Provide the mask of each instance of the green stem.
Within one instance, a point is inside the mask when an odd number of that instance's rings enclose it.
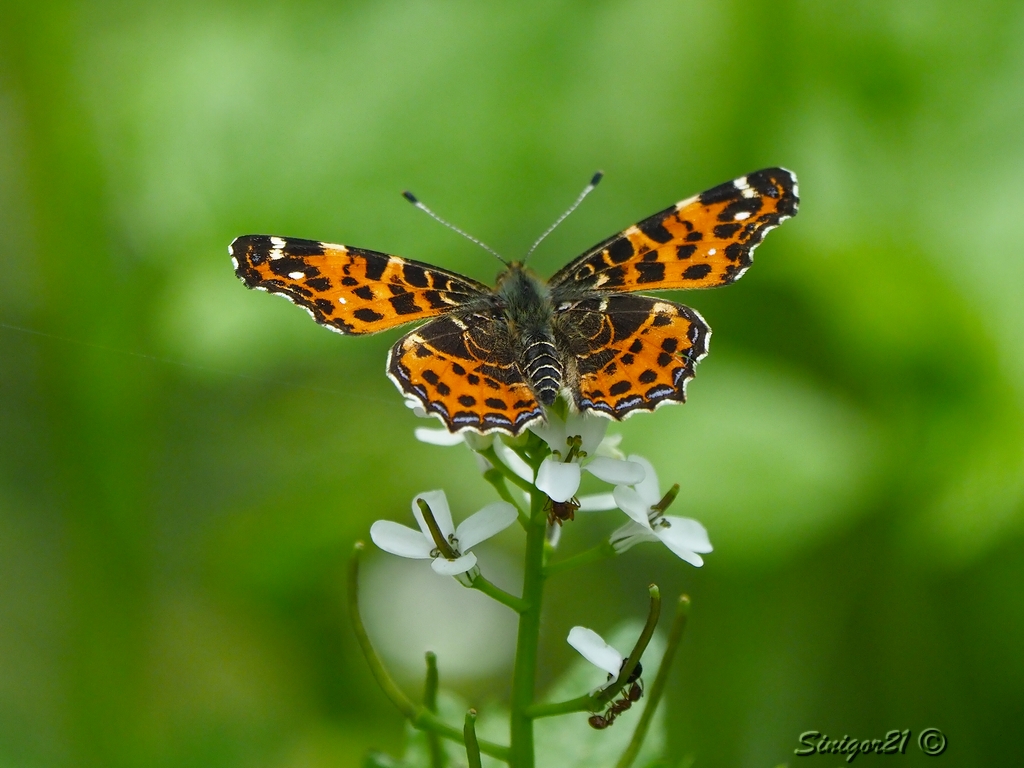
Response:
[[[646,693],[647,702],[628,746],[615,768],[629,768],[635,760],[645,738],[657,706],[665,690],[670,669],[687,623],[690,605],[689,597],[683,594],[679,600],[670,634],[657,676]]]
[[[349,567],[347,597],[350,620],[359,646],[376,681],[385,694],[414,727],[420,730],[436,733],[444,738],[465,744],[465,738],[462,730],[446,724],[426,708],[415,705],[398,687],[388,673],[372,645],[361,619],[358,603],[358,580],[359,558],[365,546],[361,541],[355,544]],[[507,763],[510,759],[510,748],[491,742],[479,741],[480,751]]]
[[[535,495],[537,492],[531,482],[522,478],[511,469],[504,464],[497,455],[492,445],[486,449],[479,451],[504,478],[528,493]]]
[[[472,588],[482,592],[498,602],[510,608],[514,611],[521,614],[526,610],[526,603],[521,599],[501,589],[489,581],[480,574],[474,580],[472,584]]]
[[[439,679],[436,654],[428,650],[425,655],[427,669],[424,690],[424,707],[433,714],[437,714],[437,696],[439,684]],[[428,731],[426,735],[430,754],[431,768],[444,768],[444,756],[439,736],[436,732]]]
[[[477,713],[475,709],[469,709],[465,717],[464,734],[467,756],[468,768],[481,768],[481,761],[480,750],[475,731],[475,722],[477,717]]]
[[[524,609],[520,614],[515,662],[512,682],[510,724],[510,765],[514,768],[534,768],[533,722],[527,711],[533,702],[539,640],[541,608],[544,579],[543,566],[546,520],[543,510],[545,495],[534,489],[531,495],[531,516],[527,531],[523,592]]]
[[[615,556],[616,552],[610,542],[605,542],[575,555],[549,565],[544,570],[545,578],[595,562]]]
[[[515,507],[517,511],[520,524],[525,528],[529,520],[528,514],[522,508],[518,502],[509,490],[504,477],[498,469],[492,467],[484,473],[484,478],[496,491],[503,500]]]

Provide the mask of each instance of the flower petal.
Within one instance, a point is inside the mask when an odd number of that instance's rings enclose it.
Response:
[[[471,430],[460,433],[468,446],[474,451],[480,451],[485,450],[490,447],[494,442],[495,438],[494,434],[481,435]]]
[[[610,646],[593,630],[580,626],[575,626],[570,630],[567,640],[569,644],[591,663],[613,676],[617,676],[621,668],[624,658],[617,650]]]
[[[652,541],[660,541],[652,530],[633,521],[630,520],[612,533],[609,540],[617,554],[621,554],[637,544]]]
[[[536,487],[545,493],[555,502],[563,502],[573,497],[580,485],[581,474],[579,464],[561,462],[549,456],[542,463],[537,474]]]
[[[549,524],[546,529],[546,538],[547,544],[553,549],[558,547],[562,533],[562,526],[558,524]]]
[[[595,455],[608,457],[622,460],[626,458],[625,454],[619,448],[623,438],[623,434],[620,433],[606,436],[601,441],[596,450]]]
[[[579,414],[570,414],[566,424],[566,436],[580,435],[581,439],[581,450],[591,456],[596,455],[598,448],[604,437],[610,422],[607,418],[591,415],[586,412]]]
[[[641,456],[633,454],[628,457],[629,461],[639,464],[644,468],[645,474],[644,479],[634,486],[637,491],[648,507],[655,505],[661,500],[662,496],[659,485],[656,471],[649,461],[645,458]]]
[[[510,448],[501,440],[496,440],[494,443],[495,452],[504,464],[519,476],[533,483],[533,472],[529,465],[514,451]]]
[[[648,515],[650,507],[633,488],[621,485],[614,488],[613,495],[617,505],[624,512],[634,521],[649,530],[650,526]]]
[[[461,551],[466,552],[476,544],[494,535],[508,527],[517,520],[517,510],[510,504],[503,501],[497,501],[486,506],[459,524],[455,533]]]
[[[442,557],[434,558],[431,563],[432,568],[437,574],[448,576],[456,576],[472,569],[477,564],[477,557],[472,553],[468,553],[456,559],[450,561]]]
[[[429,416],[418,399],[411,397],[404,400],[405,406],[412,410],[416,416],[423,418],[428,418]]]
[[[417,502],[421,499],[426,502],[443,536],[447,539],[454,534],[454,527],[449,506],[443,490],[433,490],[416,495],[412,502],[412,511],[423,534],[429,541],[433,541],[432,534],[427,526]]]
[[[567,437],[565,421],[551,411],[547,411],[545,420],[531,425],[528,429],[540,437],[552,450],[558,450],[563,456],[567,449],[566,439]]]
[[[617,508],[617,504],[612,493],[603,493],[599,494],[590,494],[578,497],[581,511],[603,511]]]
[[[624,461],[602,456],[598,456],[588,463],[586,467],[587,471],[606,482],[617,485],[633,485],[641,482],[645,476],[644,467],[640,464],[630,461]]]
[[[453,433],[444,428],[434,429],[436,428],[418,427],[413,431],[416,439],[424,443],[441,446],[453,446],[464,442],[463,434],[457,433]]]
[[[703,565],[703,560],[698,553],[707,553],[713,551],[707,532],[703,525],[695,520],[688,518],[666,516],[664,520],[669,523],[669,527],[658,527],[653,533],[674,553],[682,559],[697,567]]]
[[[371,526],[370,535],[373,542],[381,549],[392,554],[408,558],[421,559],[429,559],[435,546],[432,541],[425,538],[421,532],[392,521],[378,520]]]

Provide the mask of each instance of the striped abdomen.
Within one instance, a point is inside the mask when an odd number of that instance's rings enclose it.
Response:
[[[562,385],[563,369],[558,359],[555,347],[551,340],[547,338],[533,338],[528,341],[524,353],[524,366],[523,373],[532,391],[543,405],[551,405],[555,400]]]

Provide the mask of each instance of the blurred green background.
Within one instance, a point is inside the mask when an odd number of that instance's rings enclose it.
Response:
[[[538,251],[532,265],[546,276],[594,242],[679,199],[763,166],[784,165],[800,174],[801,214],[767,239],[747,277],[727,290],[674,296],[700,309],[716,333],[686,405],[622,424],[626,452],[641,452],[684,491],[673,510],[705,522],[717,549],[697,571],[653,544],[550,583],[541,683],[554,679],[573,656],[562,639],[574,623],[606,631],[623,618],[643,615],[647,582],[693,596],[694,610],[667,701],[670,753],[706,766],[827,765],[836,758],[793,758],[802,730],[877,738],[890,729],[942,727],[951,745],[942,758],[922,758],[912,743],[900,765],[1007,765],[1024,712],[1024,411],[1024,275],[1020,231],[1024,215],[1024,6],[1018,2],[525,2],[210,3],[6,3],[0,5],[0,689],[0,766],[357,766],[367,748],[399,751],[402,723],[369,678],[343,612],[344,565],[352,544],[380,516],[407,522],[412,494],[443,485],[459,518],[492,499],[466,450],[415,443],[415,420],[383,373],[386,351],[400,333],[342,339],[279,299],[246,291],[233,276],[225,248],[234,236],[254,232],[339,241],[432,262],[491,282],[494,259],[414,211],[397,194],[406,188],[508,256],[519,256],[601,167],[605,183]],[[477,705],[500,701],[506,690],[508,651],[488,639],[486,664],[467,662],[494,626],[454,609],[458,593],[418,617],[437,634],[442,677]],[[397,578],[381,553],[369,553],[367,610],[385,614],[375,629],[397,668],[417,668],[416,633],[387,624],[410,578]],[[514,585],[519,538],[511,531],[480,555],[499,581]],[[565,529],[566,552],[596,540],[620,521],[610,512]],[[439,587],[415,567],[410,579]]]

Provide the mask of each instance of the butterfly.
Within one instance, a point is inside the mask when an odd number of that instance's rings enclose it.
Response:
[[[708,348],[711,330],[696,310],[674,302],[633,292],[716,287],[734,282],[751,266],[753,251],[769,231],[797,213],[799,199],[796,175],[782,168],[769,168],[741,177],[684,200],[595,245],[560,270],[546,283],[518,262],[509,263],[493,288],[457,273],[385,253],[317,241],[262,235],[239,236],[229,247],[236,274],[247,287],[280,295],[305,309],[317,323],[346,335],[373,334],[412,322],[431,319],[400,338],[388,353],[387,372],[400,391],[430,414],[439,417],[450,431],[517,434],[544,416],[544,410],[564,391],[574,408],[621,420],[635,413],[685,401],[685,387]]]

